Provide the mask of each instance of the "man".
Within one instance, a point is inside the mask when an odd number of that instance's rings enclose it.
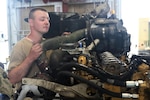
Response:
[[[49,19],[50,19],[48,13],[45,9],[39,8],[35,8],[30,11],[28,20],[30,27],[30,33],[24,38],[17,43],[14,47],[10,56],[10,62],[8,68],[8,75],[10,82],[14,85],[17,83],[21,83],[22,78],[25,77],[33,77],[35,74],[40,72],[40,71],[36,63],[36,61],[38,58],[42,53],[43,52],[41,44],[43,34],[47,32],[48,32],[50,26]]]

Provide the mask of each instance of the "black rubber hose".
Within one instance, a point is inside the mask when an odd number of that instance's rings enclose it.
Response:
[[[119,80],[124,81],[128,79],[130,79],[133,74],[137,69],[139,65],[143,62],[141,59],[135,59],[131,61],[129,65],[129,69],[128,67],[129,70],[123,74],[118,76],[114,75],[112,75],[99,68],[95,67],[93,68],[96,70],[100,73],[100,75],[114,79],[115,79]]]
[[[122,77],[126,76],[124,75],[125,73],[121,75],[113,75],[98,67],[94,67],[93,69],[98,71],[100,74],[100,75],[111,78],[112,79],[116,79],[121,81],[125,81],[127,79],[125,78],[126,79],[122,78]]]
[[[97,76],[100,80],[113,85],[118,86],[126,87],[126,82],[117,80],[111,79],[108,77],[106,77],[100,74],[95,70],[94,70],[91,68],[87,66],[72,62],[70,63],[68,63],[64,65],[61,69],[58,69],[62,71],[63,70],[71,70],[72,67],[74,67],[78,69],[83,70],[95,76],[96,78]]]
[[[131,77],[136,70],[138,69],[139,65],[140,65],[144,62],[143,61],[142,59],[136,59],[132,60],[129,66],[129,71],[125,73],[123,77],[122,76],[123,79],[130,78],[131,78]]]
[[[66,71],[61,71],[57,74],[59,78],[60,77],[63,77],[61,76],[66,75],[74,78],[88,85],[97,90],[101,93],[107,94],[114,97],[121,98],[122,98],[122,94],[120,93],[116,93],[103,88],[90,81],[85,79],[70,72]]]
[[[131,61],[135,59],[141,59],[143,62],[144,63],[150,66],[150,56],[148,55],[134,55],[131,57]]]

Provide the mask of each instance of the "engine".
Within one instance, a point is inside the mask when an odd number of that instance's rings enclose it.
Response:
[[[49,95],[54,98],[55,98],[56,94],[60,94],[57,98],[65,100],[71,99],[78,100],[94,100],[131,100],[149,100],[149,95],[148,97],[149,89],[149,64],[148,60],[149,57],[145,56],[141,56],[133,55],[131,59],[128,58],[127,55],[123,54],[118,57],[116,56],[112,53],[108,51],[103,52],[99,53],[95,52],[95,49],[100,42],[100,40],[96,39],[88,45],[86,43],[86,38],[85,38],[73,43],[66,43],[60,44],[60,48],[56,50],[54,50],[50,56],[50,61],[43,71],[49,75],[50,79],[49,80],[41,79],[43,78],[38,79],[34,79],[26,78],[23,79],[23,84],[27,85],[35,85],[41,88],[41,87],[51,92]],[[54,93],[53,95],[51,94]]]

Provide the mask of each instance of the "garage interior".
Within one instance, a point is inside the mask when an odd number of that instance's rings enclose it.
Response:
[[[32,8],[38,7],[46,9],[49,13],[51,26],[48,33],[44,34],[42,38],[53,42],[48,42],[52,49],[56,49],[57,41],[58,43],[57,37],[62,39],[64,43],[59,43],[59,49],[66,53],[62,55],[58,53],[58,58],[52,59],[52,63],[50,67],[48,65],[48,69],[52,69],[45,73],[54,78],[55,81],[51,81],[41,78],[40,80],[24,78],[22,83],[28,86],[35,85],[42,88],[46,90],[45,94],[36,96],[43,100],[111,100],[150,100],[150,95],[149,97],[150,89],[150,59],[149,55],[150,39],[150,16],[147,12],[149,0],[142,1],[142,0],[137,1],[133,0],[132,1],[126,0],[123,1],[119,0],[6,0],[4,7],[0,9],[5,9],[4,18],[0,17],[2,23],[0,33],[0,47],[1,51],[0,64],[2,63],[3,69],[0,70],[0,77],[2,81],[1,87],[3,87],[3,84],[7,83],[8,85],[5,89],[9,91],[4,91],[0,87],[0,93],[8,97],[6,100],[19,100],[11,97],[13,93],[9,92],[14,88],[10,87],[13,85],[8,81],[8,77],[4,78],[4,72],[7,76],[7,69],[9,62],[9,58],[11,51],[13,47],[16,43],[27,35],[30,31],[29,25],[27,21],[28,16],[29,12]],[[69,40],[63,40],[62,35],[63,32],[71,32],[70,41],[74,35],[78,34],[82,29],[86,30],[88,35],[82,39],[78,41],[68,42]],[[22,98],[29,100],[34,100],[32,96],[37,92],[30,89],[28,90],[20,91]],[[22,94],[21,93],[25,93],[25,91],[32,92],[32,95]],[[60,68],[59,63],[61,63],[64,68]],[[74,59],[68,60],[68,56]],[[57,77],[52,75],[57,73],[58,75]],[[138,8],[142,5],[145,5],[145,7]],[[47,42],[42,43],[47,46]],[[99,12],[95,14],[96,11],[101,11]],[[1,97],[0,99],[5,100]]]

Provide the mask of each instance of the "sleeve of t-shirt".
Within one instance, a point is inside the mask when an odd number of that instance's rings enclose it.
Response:
[[[8,67],[8,71],[9,71],[15,67],[16,67],[21,64],[24,59],[25,59],[25,55],[23,51],[24,51],[21,44],[19,43],[15,45],[12,50],[10,57],[10,61]]]

